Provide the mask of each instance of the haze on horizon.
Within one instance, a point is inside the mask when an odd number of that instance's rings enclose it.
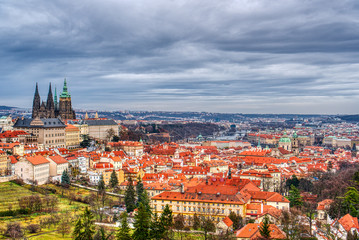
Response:
[[[358,114],[359,87],[359,2],[354,0],[332,1],[319,0],[315,1],[286,0],[270,1],[261,0],[215,1],[169,1],[165,0],[139,1],[65,1],[10,1],[0,0],[0,68],[1,74],[0,105],[31,108],[35,85],[38,81],[41,97],[45,100],[49,82],[56,84],[58,93],[62,90],[63,78],[67,78],[74,109],[189,111],[259,113],[293,113]]]

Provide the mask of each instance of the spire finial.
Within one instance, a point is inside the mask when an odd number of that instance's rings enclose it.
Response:
[[[36,82],[35,95],[35,96],[39,95],[38,87],[38,83]]]
[[[69,93],[68,94],[67,84],[66,77],[64,80],[64,84],[62,94],[61,92],[60,98],[69,98],[71,97]]]

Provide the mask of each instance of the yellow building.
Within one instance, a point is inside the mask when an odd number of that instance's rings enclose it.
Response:
[[[10,171],[10,161],[7,155],[4,151],[0,150],[0,176],[8,175]]]
[[[65,140],[66,146],[68,149],[72,149],[77,148],[80,146],[80,132],[79,128],[76,127],[70,124],[68,124],[65,129]]]
[[[107,170],[102,173],[103,177],[103,179],[106,185],[109,185],[110,183],[110,181],[111,175],[113,171],[111,170]],[[123,170],[117,170],[117,171],[115,170],[116,175],[118,180],[118,185],[119,185],[125,181],[125,175]]]
[[[89,133],[88,125],[83,123],[78,123],[78,122],[72,125],[78,128],[79,128],[80,132],[80,136],[82,139],[83,140],[84,140],[84,136],[88,135]]]
[[[231,194],[192,192],[163,192],[153,197],[151,202],[153,211],[159,214],[163,211],[164,207],[168,204],[174,215],[183,214],[184,218],[188,219],[192,218],[195,213],[202,215],[209,215],[214,218],[214,220],[218,222],[222,220],[229,215],[231,211],[244,217],[246,213],[245,204],[249,201],[241,194]]]

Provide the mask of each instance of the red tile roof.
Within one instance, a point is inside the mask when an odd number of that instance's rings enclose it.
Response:
[[[238,231],[237,230],[236,237],[239,238],[246,238],[255,239],[260,236],[260,231],[259,233],[260,225],[263,223],[249,223]],[[270,224],[269,228],[270,232],[271,239],[285,239],[286,237],[285,233],[281,230],[274,224]]]
[[[343,216],[338,222],[342,225],[344,229],[348,232],[353,228],[359,230],[359,226],[357,217],[353,217],[349,214]]]
[[[68,161],[64,158],[59,155],[55,155],[53,156],[49,156],[49,158],[57,164],[61,164],[68,163]]]
[[[30,156],[26,157],[27,160],[34,165],[37,165],[49,163],[49,162],[46,158],[41,155],[37,155],[33,156]]]

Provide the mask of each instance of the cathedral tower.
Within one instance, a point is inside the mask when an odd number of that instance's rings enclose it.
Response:
[[[32,114],[32,118],[34,118],[38,116],[39,116],[40,104],[42,103],[40,103],[41,101],[40,96],[38,90],[38,83],[36,83],[35,93],[34,96],[33,103]]]
[[[47,114],[47,118],[55,118],[55,111],[53,95],[52,94],[51,83],[50,83],[46,106]]]
[[[72,108],[71,100],[71,96],[68,92],[67,87],[67,83],[65,78],[64,83],[63,90],[60,96],[59,105],[59,115],[64,119],[75,119],[76,117],[74,110]]]

